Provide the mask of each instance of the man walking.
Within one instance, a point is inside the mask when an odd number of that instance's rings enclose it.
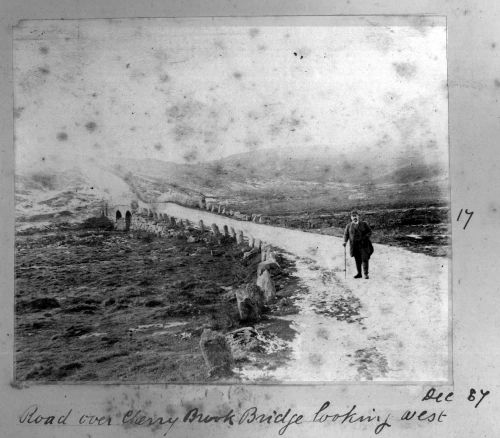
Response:
[[[351,211],[351,223],[347,224],[344,234],[344,241],[343,246],[345,247],[348,240],[350,245],[350,256],[355,258],[357,273],[353,278],[362,278],[361,271],[362,266],[366,280],[369,278],[369,259],[374,250],[370,238],[372,231],[367,223],[359,220],[359,216],[357,211]]]

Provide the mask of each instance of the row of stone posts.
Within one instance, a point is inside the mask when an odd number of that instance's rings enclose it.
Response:
[[[227,216],[232,217],[239,220],[250,221],[257,223],[267,223],[267,219],[263,215],[259,214],[245,214],[235,210],[231,209],[227,206],[223,204],[213,203],[207,203],[203,198],[199,202],[199,209],[205,209],[210,212]]]
[[[256,280],[245,285],[236,290],[235,294],[240,322],[244,325],[249,324],[253,325],[261,320],[264,308],[276,299],[276,291],[274,282],[272,278],[272,273],[281,269],[276,254],[269,246],[265,245],[258,239],[249,236],[248,243],[251,248],[242,255],[244,260],[253,259],[260,255],[260,261],[257,266]],[[204,329],[200,339],[200,348],[207,367],[209,376],[222,377],[231,375],[234,364],[234,355],[232,349],[235,334],[245,332],[250,333],[256,329],[244,326],[229,333],[224,333],[210,329]],[[238,244],[244,245],[243,234],[240,230],[236,235]],[[235,230],[231,228],[231,234]]]
[[[243,260],[254,260],[259,256],[255,279],[234,292],[240,321],[243,326],[240,330],[251,329],[243,325],[257,323],[262,317],[264,307],[276,299],[276,290],[272,274],[281,268],[277,260],[276,253],[259,239],[249,236],[245,237],[242,230],[237,230],[227,225],[220,227],[214,223],[208,226],[201,220],[196,224],[184,219],[177,218],[143,209],[142,213],[133,215],[131,225],[131,230],[142,230],[156,235],[160,237],[177,235],[181,232],[186,235],[189,241],[196,241],[192,233],[186,231],[198,230],[202,233],[209,232],[217,239],[224,237],[231,238],[240,246],[249,249],[243,253]],[[222,376],[230,374],[234,363],[230,340],[231,334],[205,328],[200,339],[200,348],[210,375],[215,376]]]

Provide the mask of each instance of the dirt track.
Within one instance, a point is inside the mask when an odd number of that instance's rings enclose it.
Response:
[[[288,251],[295,259],[301,284],[306,291],[297,303],[300,310],[298,314],[287,318],[298,333],[292,344],[293,357],[284,367],[268,372],[250,367],[245,372],[250,379],[265,379],[274,378],[284,381],[342,381],[365,380],[398,381],[442,381],[448,379],[448,304],[448,259],[410,252],[401,248],[375,244],[375,252],[370,262],[371,280],[353,280],[353,261],[348,260],[347,279],[344,279],[344,253],[340,238],[240,221],[201,210],[185,208],[174,204],[165,204],[157,211],[196,222],[201,219],[207,224],[227,225]],[[342,309],[354,307],[358,313],[356,322],[346,319]]]

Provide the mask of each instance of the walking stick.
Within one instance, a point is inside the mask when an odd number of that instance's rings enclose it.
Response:
[[[345,267],[344,265],[345,278],[346,280],[346,246],[344,246],[344,261],[345,263],[344,262]]]

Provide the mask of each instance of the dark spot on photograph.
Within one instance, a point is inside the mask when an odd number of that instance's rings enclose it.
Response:
[[[260,118],[258,113],[254,111],[250,111],[247,113],[247,117],[252,120],[256,121]]]
[[[39,49],[40,53],[44,54],[45,55],[49,53],[49,48],[46,46],[41,46]]]
[[[282,129],[279,123],[278,123],[271,125],[269,128],[269,132],[271,136],[276,136],[280,134],[282,130]]]
[[[495,79],[494,82],[494,83],[496,87],[500,87],[500,81],[499,79]]]
[[[191,126],[184,124],[180,124],[176,126],[175,126],[174,130],[175,138],[178,141],[182,140],[183,138],[192,136],[194,134],[195,130]]]
[[[317,366],[321,366],[324,362],[324,360],[321,354],[315,353],[313,353],[309,355],[309,360],[312,365]]]
[[[240,72],[234,72],[233,75],[234,78],[240,80],[242,77],[242,73]]]
[[[22,106],[14,108],[13,113],[14,118],[19,118],[24,110],[26,108]]]
[[[68,134],[65,132],[59,132],[56,137],[60,141],[66,141],[68,138]]]
[[[252,28],[249,30],[249,34],[251,38],[255,38],[260,33],[260,29],[256,28]]]
[[[160,143],[156,143],[154,146],[155,149],[159,151],[163,149],[163,145]]]
[[[400,63],[393,63],[393,66],[397,74],[402,77],[406,79],[411,79],[416,76],[417,68],[414,64],[406,62],[402,62]]]
[[[246,141],[245,139],[244,145],[250,150],[254,150],[258,148],[261,143],[261,141],[257,139],[247,139]]]
[[[347,161],[344,161],[342,165],[343,170],[348,170],[346,171],[354,170],[354,168],[355,168],[353,164]]]
[[[168,82],[170,80],[170,76],[166,73],[160,75],[160,81],[163,83]]]
[[[197,159],[198,155],[198,151],[196,149],[192,149],[184,154],[183,157],[186,162],[192,162]]]
[[[39,67],[38,71],[42,74],[44,75],[48,75],[50,73],[50,69],[48,67],[44,66],[43,67]]]
[[[85,124],[85,128],[90,132],[94,132],[95,131],[97,126],[95,122],[94,121],[90,121]]]

